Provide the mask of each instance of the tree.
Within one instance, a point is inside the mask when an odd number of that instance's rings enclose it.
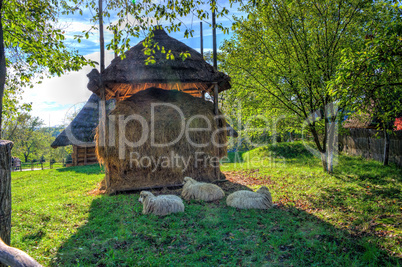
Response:
[[[4,134],[9,140],[14,142],[14,147],[13,154],[24,158],[24,161],[27,162],[34,157],[36,159],[43,155],[48,155],[50,151],[50,143],[54,138],[51,133],[47,128],[41,128],[43,121],[38,117],[34,117],[27,113],[22,113],[13,124],[8,124],[8,127],[4,129]]]
[[[392,133],[395,119],[402,115],[402,76],[400,72],[402,65],[402,16],[399,5],[381,1],[378,1],[373,5],[370,13],[371,21],[365,24],[366,32],[364,43],[360,46],[354,46],[348,47],[343,50],[342,62],[338,68],[337,77],[331,85],[333,90],[333,94],[342,100],[349,108],[350,112],[362,112],[370,115],[370,120],[377,122],[377,128],[383,131],[384,139],[384,165],[388,165],[389,151],[389,134]]]
[[[298,122],[304,122],[313,139],[319,153],[325,171],[331,172],[333,167],[332,160],[337,117],[343,106],[337,106],[339,99],[331,93],[328,84],[334,77],[341,58],[341,51],[345,48],[360,42],[361,30],[359,24],[364,16],[364,11],[371,2],[354,0],[348,1],[343,0],[333,1],[313,1],[268,0],[270,1],[256,1],[242,8],[249,16],[235,19],[234,36],[224,44],[223,49],[228,55],[225,59],[225,69],[233,78],[234,90],[241,94],[256,94],[260,100],[264,99],[266,106],[288,116],[294,116]]]
[[[70,6],[67,1],[45,1],[41,0],[27,1],[22,1],[8,0],[3,6],[3,1],[1,0],[0,5],[1,16],[0,21],[1,25],[0,30],[0,139],[1,137],[2,122],[4,87],[6,83],[11,90],[21,90],[22,87],[31,86],[33,77],[42,78],[53,75],[60,75],[67,71],[79,70],[84,65],[89,64],[93,65],[93,62],[88,61],[75,50],[68,49],[63,42],[65,38],[62,31],[57,25],[59,13],[63,10],[65,12],[74,10],[75,6]],[[9,69],[8,74],[5,68]]]

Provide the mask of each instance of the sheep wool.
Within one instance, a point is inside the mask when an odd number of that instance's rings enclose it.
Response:
[[[233,193],[228,196],[226,201],[227,205],[233,207],[241,209],[268,209],[272,207],[272,197],[267,187],[264,186],[255,192],[244,190],[237,191]]]
[[[224,191],[218,186],[214,184],[199,182],[189,177],[185,177],[184,180],[185,184],[184,184],[181,196],[186,200],[190,200],[192,199],[196,200],[211,201],[222,199],[225,195]]]
[[[151,192],[147,191],[141,191],[139,200],[143,205],[143,214],[152,214],[160,216],[164,216],[171,213],[184,212],[184,205],[182,200],[180,197],[173,195],[166,195],[154,196]]]

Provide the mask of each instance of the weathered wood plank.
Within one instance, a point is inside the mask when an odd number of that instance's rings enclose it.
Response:
[[[11,151],[14,144],[10,141],[0,140],[0,237],[6,244],[10,244],[11,224]]]
[[[11,247],[7,246],[0,238],[0,262],[4,264],[3,266],[22,267],[38,267],[42,266],[26,253],[18,249]]]

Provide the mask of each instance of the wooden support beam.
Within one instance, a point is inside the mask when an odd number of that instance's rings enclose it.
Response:
[[[200,52],[203,58],[204,53],[203,55],[203,26],[201,21],[200,23]]]
[[[213,66],[216,72],[217,70],[217,51],[216,34],[216,19],[215,10],[213,10],[212,13],[212,25],[213,37],[212,35],[213,43]],[[213,0],[213,4],[216,4],[216,2],[217,1]]]
[[[104,85],[105,90],[107,93],[108,94],[112,96],[115,96],[115,92],[105,86]],[[105,100],[107,100],[106,98]]]
[[[78,160],[78,147],[75,145],[73,145],[73,156],[74,154],[73,159],[73,166],[77,166]]]
[[[219,114],[218,103],[218,84],[216,83],[214,83],[214,113],[217,117]],[[217,180],[220,180],[220,173],[219,162],[217,167],[215,168]],[[215,122],[217,126],[218,128],[219,126],[219,119],[218,117],[215,118]],[[216,155],[219,155],[219,147],[216,147],[217,153]]]
[[[214,111],[215,115],[218,115],[218,84],[216,83],[214,83]]]

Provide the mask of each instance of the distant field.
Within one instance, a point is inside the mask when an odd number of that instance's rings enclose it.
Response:
[[[230,181],[240,183],[254,189],[267,184],[278,207],[267,211],[242,211],[227,207],[224,200],[213,203],[186,202],[186,212],[161,218],[141,215],[142,207],[138,201],[138,194],[109,196],[95,196],[88,194],[103,177],[103,170],[97,165],[37,171],[14,172],[12,186],[13,197],[12,232],[12,245],[25,251],[45,266],[88,266],[185,265],[214,266],[223,265],[316,266],[340,265],[354,266],[401,265],[402,249],[402,220],[401,209],[402,171],[394,167],[383,167],[380,163],[353,157],[341,156],[333,177],[323,173],[319,161],[308,154],[299,143],[266,147],[237,155],[239,163],[234,161],[236,155],[231,154],[230,162],[221,167]]]

